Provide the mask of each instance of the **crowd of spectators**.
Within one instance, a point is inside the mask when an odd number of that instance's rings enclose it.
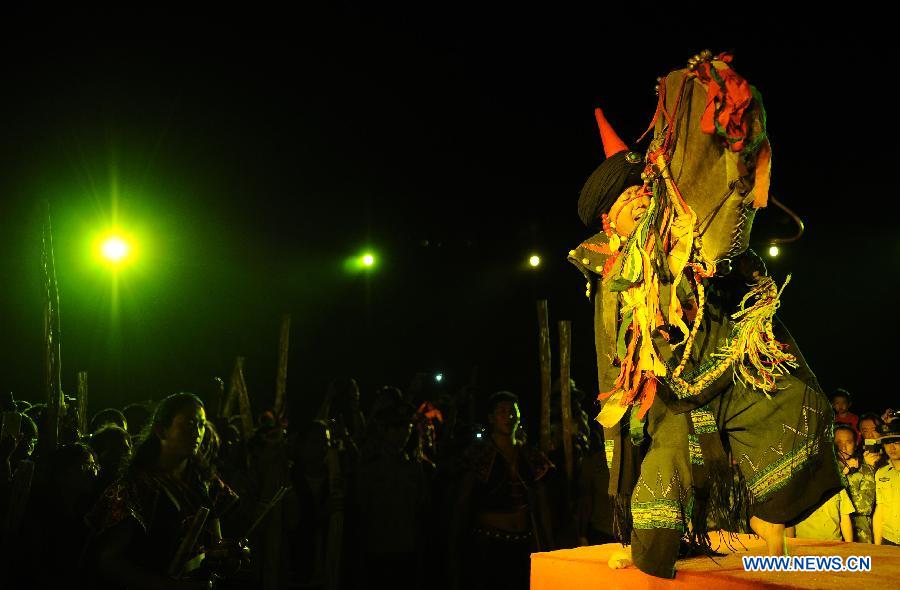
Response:
[[[540,452],[537,438],[526,434],[518,396],[505,390],[488,395],[470,387],[430,399],[415,388],[382,387],[362,396],[355,380],[341,377],[332,381],[314,418],[289,423],[268,410],[256,416],[223,415],[194,395],[179,392],[158,401],[96,411],[81,433],[74,403],[61,415],[56,447],[47,445],[47,407],[8,397],[2,401],[3,435],[0,441],[0,516],[2,520],[2,585],[24,577],[32,587],[95,588],[206,588],[212,579],[221,588],[320,588],[327,590],[366,588],[526,588],[531,552],[612,542],[612,509],[602,432],[588,415],[596,406],[572,384],[573,474],[566,474],[558,382],[552,395],[550,440]],[[854,415],[850,394],[840,389],[831,397],[835,415],[834,445],[847,487],[787,532],[798,537],[894,545],[900,543],[900,423],[893,410]]]
[[[900,446],[900,412],[889,408],[880,413],[866,412],[859,415],[851,411],[853,404],[851,393],[843,389],[837,389],[830,396],[834,417],[834,441],[837,461],[844,479],[844,488],[797,525],[792,533],[801,538],[890,545],[900,545]]]
[[[9,397],[1,400],[4,424],[0,452],[0,516],[3,524],[1,586],[23,579],[35,587],[98,588],[203,588],[212,579],[223,588],[522,588],[528,585],[530,552],[612,540],[603,439],[582,406],[592,407],[573,387],[574,475],[565,474],[560,409],[553,410],[550,448],[539,452],[537,438],[526,435],[519,398],[511,392],[484,393],[471,386],[430,399],[418,388],[381,387],[362,396],[354,379],[332,380],[314,417],[289,423],[268,410],[253,416],[220,414],[221,403],[206,403],[196,396],[181,392],[160,400],[95,411],[81,432],[76,403],[71,399],[59,420],[56,446],[47,445],[47,406]],[[552,395],[555,406],[561,404],[558,383]]]

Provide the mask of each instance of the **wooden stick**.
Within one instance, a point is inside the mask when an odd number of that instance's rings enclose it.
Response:
[[[238,357],[239,360],[238,365],[238,397],[243,435],[245,440],[249,440],[253,436],[254,430],[254,421],[247,388],[243,372],[243,367],[244,357]]]
[[[548,300],[538,300],[537,305],[537,311],[539,330],[539,350],[540,362],[541,396],[540,449],[545,453],[549,451],[551,446],[551,427],[550,420],[551,406],[550,402],[551,394],[551,351],[550,346]]]
[[[283,497],[290,488],[289,486],[281,486],[276,492],[271,500],[265,504],[263,508],[249,528],[245,532],[241,538],[249,538],[250,536]]]
[[[210,512],[209,508],[205,507],[200,507],[192,520],[186,533],[182,539],[170,564],[168,570],[168,574],[177,579],[182,575],[185,566],[189,560],[190,554],[193,550],[205,525]]]
[[[237,401],[239,389],[239,383],[241,371],[241,367],[243,362],[243,357],[236,357],[229,384],[228,392],[223,405],[220,417],[227,418],[233,415],[235,406],[237,405]]]
[[[275,415],[280,421],[286,414],[286,401],[285,397],[288,361],[289,342],[291,319],[291,314],[285,314],[282,318],[279,345],[279,358],[276,379],[276,386],[274,410]]]
[[[571,322],[567,320],[558,322],[560,343],[559,347],[560,359],[560,381],[561,403],[562,429],[565,464],[569,497],[571,499],[574,476],[574,466],[572,436],[573,432],[571,405],[570,373],[571,351]]]
[[[47,402],[46,427],[39,443],[46,452],[51,452],[58,447],[59,422],[65,404],[61,387],[59,315],[59,296],[56,278],[49,202],[44,202],[45,216],[42,232],[42,266],[44,286],[44,334],[45,352],[44,383]]]
[[[219,417],[224,417],[225,398],[226,397],[224,380],[220,377],[217,376],[213,378],[216,383],[216,393],[217,397],[216,404],[216,411],[215,415]]]
[[[78,426],[79,430],[82,435],[87,435],[88,421],[88,378],[86,370],[77,372],[78,384],[77,394],[78,414]]]

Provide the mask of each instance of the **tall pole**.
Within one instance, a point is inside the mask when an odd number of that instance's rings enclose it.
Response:
[[[87,430],[88,426],[88,376],[86,371],[81,371],[77,373],[78,383],[77,393],[78,415],[78,428],[80,433],[84,436],[88,434]]]
[[[572,433],[571,390],[570,386],[571,342],[571,321],[560,321],[558,325],[559,329],[560,377],[561,407],[563,444],[567,482],[567,490],[571,501],[574,476],[574,469]]]
[[[291,314],[286,314],[282,316],[279,344],[279,358],[276,379],[276,385],[274,413],[279,422],[283,423],[287,413],[285,391],[286,393],[286,385],[288,362],[289,343],[291,320]]]
[[[550,405],[551,393],[551,357],[548,304],[547,300],[538,300],[537,305],[537,312],[539,332],[539,346],[541,393],[541,405],[540,438],[539,442],[540,448],[545,453],[549,451],[551,446],[551,428],[550,417],[551,409]]]
[[[254,423],[250,401],[243,370],[244,357],[239,357],[236,364],[238,391],[238,398],[243,434],[245,440],[249,440],[253,435],[254,431]]]
[[[217,396],[215,408],[216,407],[215,416],[220,417],[224,417],[224,412],[226,399],[225,386],[223,379],[217,376],[213,378],[216,384],[216,394]]]
[[[242,373],[243,357],[236,357],[229,384],[228,391],[222,406],[220,417],[227,418],[231,417],[235,411],[235,407],[238,402],[240,387],[239,383]]]
[[[45,350],[44,375],[45,396],[47,400],[46,431],[42,437],[44,444],[42,448],[47,452],[51,452],[57,448],[59,432],[59,421],[64,408],[64,401],[61,386],[60,348],[59,296],[56,278],[49,202],[44,201],[44,218],[42,234],[42,264],[44,301],[43,326]]]

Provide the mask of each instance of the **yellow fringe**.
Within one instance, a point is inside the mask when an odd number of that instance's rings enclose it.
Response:
[[[753,388],[763,390],[768,395],[777,389],[776,376],[789,374],[789,369],[798,367],[796,356],[783,350],[783,345],[776,340],[773,333],[772,319],[780,304],[780,295],[791,279],[789,274],[780,289],[771,277],[764,277],[743,297],[738,311],[731,316],[737,321],[730,339],[714,356],[731,360],[735,367],[735,379],[740,382]],[[753,303],[747,308],[747,303],[752,299]]]

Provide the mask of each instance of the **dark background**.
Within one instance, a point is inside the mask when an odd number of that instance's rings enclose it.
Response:
[[[565,261],[566,253],[587,235],[575,213],[578,190],[603,156],[591,110],[600,104],[626,142],[641,136],[654,111],[654,80],[703,49],[734,51],[734,68],[763,92],[774,153],[772,193],[799,213],[808,225],[805,237],[766,263],[778,280],[793,272],[780,312],[827,391],[843,385],[857,396],[857,408],[895,405],[894,286],[900,252],[897,230],[897,145],[892,34],[877,15],[848,13],[790,17],[767,11],[730,18],[705,5],[654,10],[495,9],[436,4],[423,8],[370,9],[347,2],[279,16],[222,15],[197,22],[151,14],[114,25],[71,26],[63,20],[23,25],[22,39],[4,41],[0,129],[0,310],[2,387],[32,401],[41,398],[42,341],[40,252],[41,200],[51,203],[61,306],[64,388],[74,393],[76,370],[89,371],[92,410],[186,390],[209,394],[215,374],[227,378],[235,355],[245,355],[250,393],[260,408],[273,398],[280,314],[293,314],[288,390],[294,415],[304,415],[318,404],[331,377],[355,375],[367,394],[383,383],[405,387],[415,372],[446,373],[440,388],[456,389],[469,381],[475,366],[480,387],[518,391],[526,413],[536,414],[538,375],[535,299],[549,298],[552,320],[573,319],[575,379],[591,397],[597,388],[589,306],[580,274]],[[114,299],[111,273],[91,257],[91,242],[114,218],[141,243],[137,260],[119,273]],[[763,251],[769,239],[794,232],[789,219],[771,207],[758,215],[752,242]],[[377,270],[348,274],[344,261],[368,248],[378,254]],[[536,272],[524,263],[535,252],[544,262]]]

